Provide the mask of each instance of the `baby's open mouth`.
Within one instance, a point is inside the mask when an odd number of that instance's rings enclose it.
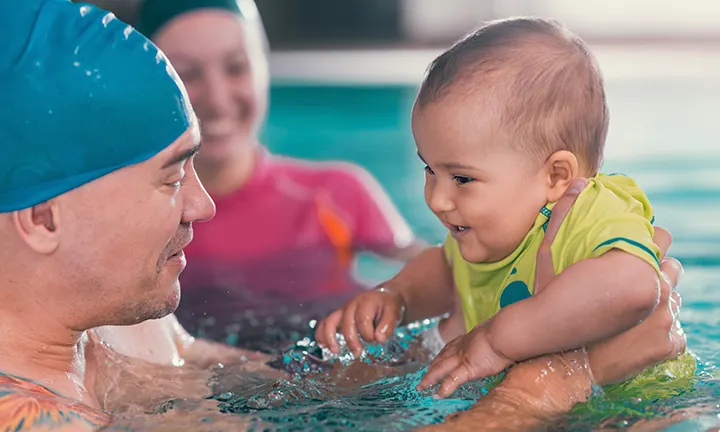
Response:
[[[470,230],[470,227],[464,226],[455,225],[451,224],[447,224],[447,225],[450,230],[452,235],[454,236],[464,234]]]

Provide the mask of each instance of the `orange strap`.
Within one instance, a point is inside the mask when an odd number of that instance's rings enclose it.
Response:
[[[336,251],[341,266],[343,271],[347,271],[352,262],[353,256],[352,242],[353,242],[352,232],[347,223],[339,216],[326,199],[319,196],[316,200],[316,209],[319,220],[322,227]]]

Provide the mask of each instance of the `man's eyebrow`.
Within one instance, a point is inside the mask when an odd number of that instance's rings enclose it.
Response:
[[[194,156],[196,154],[197,154],[200,148],[200,144],[198,144],[193,147],[181,153],[176,154],[170,159],[163,164],[162,169],[168,168],[174,165],[182,163]]]

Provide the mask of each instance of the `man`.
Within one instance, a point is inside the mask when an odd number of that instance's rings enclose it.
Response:
[[[183,248],[192,239],[192,223],[211,219],[215,208],[196,176],[192,158],[198,150],[199,136],[196,121],[181,82],[160,52],[142,36],[101,10],[63,0],[29,0],[0,3],[0,94],[4,95],[0,113],[0,257],[3,266],[0,282],[0,430],[94,430],[111,421],[108,411],[116,411],[122,404],[107,402],[113,385],[126,385],[137,399],[149,391],[147,382],[132,379],[141,366],[151,373],[164,368],[175,381],[189,386],[177,390],[199,395],[207,389],[190,380],[197,369],[169,367],[185,363],[208,364],[240,358],[242,354],[227,347],[190,338],[170,315],[179,301],[178,276],[184,266]],[[633,357],[617,356],[628,342],[621,339],[590,362],[604,376],[634,373],[677,352],[637,348]],[[584,394],[589,387],[582,356],[571,353],[570,367],[578,370],[577,382],[569,383],[562,373],[546,386],[563,403],[541,405],[550,411],[567,408],[569,392]],[[536,388],[532,378],[540,375],[543,365],[531,362],[516,367],[507,380],[518,388]],[[668,336],[668,329],[662,325],[647,325],[632,334]],[[545,359],[565,362],[566,355]],[[123,372],[130,377],[120,382],[116,377]],[[121,357],[118,351],[136,359]]]
[[[197,179],[192,160],[199,147],[199,130],[181,82],[162,54],[130,27],[100,9],[58,0],[3,3],[0,7],[0,37],[5,41],[0,49],[1,120],[0,137],[3,165],[0,169],[0,257],[3,263],[0,358],[1,407],[16,410],[0,414],[0,424],[13,430],[63,422],[71,428],[94,427],[107,420],[93,387],[99,365],[87,360],[88,330],[102,325],[129,325],[168,315],[176,308],[180,297],[178,276],[186,264],[182,250],[192,239],[192,223],[213,218],[214,205]],[[22,417],[38,406],[40,418]]]

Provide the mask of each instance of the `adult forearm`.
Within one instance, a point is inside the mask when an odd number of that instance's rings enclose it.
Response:
[[[583,351],[573,351],[560,354],[548,355],[521,363],[511,368],[503,381],[486,396],[481,398],[471,409],[448,418],[445,423],[428,428],[428,430],[469,431],[481,430],[524,431],[546,429],[549,423],[555,416],[568,412],[575,404],[586,401],[591,391],[591,384],[587,358]]]

